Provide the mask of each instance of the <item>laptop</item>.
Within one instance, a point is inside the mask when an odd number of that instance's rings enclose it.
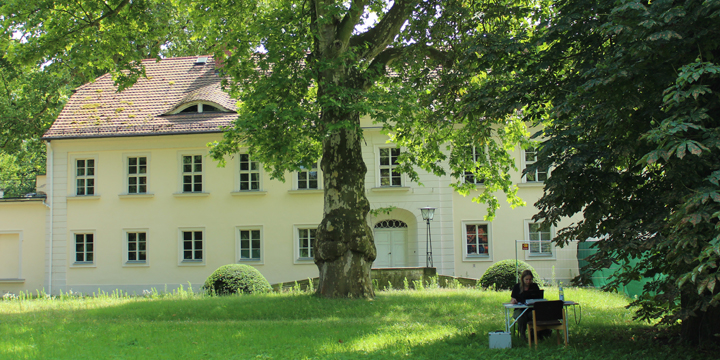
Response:
[[[544,296],[544,290],[533,290],[535,291],[530,291],[523,293],[523,294],[525,298],[525,303],[529,305],[534,303],[538,301],[545,301]]]

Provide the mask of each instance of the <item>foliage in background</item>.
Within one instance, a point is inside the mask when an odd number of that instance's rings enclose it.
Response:
[[[172,56],[182,56],[208,53],[209,43],[190,40],[189,21],[176,12],[169,2],[152,2],[152,10],[139,11],[126,0],[105,2],[93,1],[55,1],[51,3],[39,0],[8,0],[0,3],[0,95],[0,177],[0,188],[6,187],[5,197],[20,196],[34,191],[34,175],[45,173],[45,149],[40,142],[40,138],[50,126],[75,88],[107,72],[113,72],[120,83],[126,86],[140,74],[139,70],[125,74],[120,71],[129,69],[128,64],[139,59]],[[106,36],[120,30],[125,33]],[[129,11],[117,17],[122,9]]]
[[[400,173],[406,173],[412,182],[420,182],[420,169],[436,175],[451,175],[454,187],[464,195],[476,190],[475,201],[487,204],[487,218],[492,218],[499,205],[498,194],[502,192],[512,207],[523,205],[508,172],[516,167],[511,152],[529,133],[519,116],[478,118],[460,108],[458,98],[463,96],[462,91],[449,91],[448,83],[467,85],[476,73],[474,68],[457,66],[460,60],[466,57],[475,37],[483,36],[476,28],[477,20],[487,10],[506,10],[506,6],[543,11],[535,1],[527,0],[495,4],[479,1],[358,0],[354,1],[284,0],[266,3],[186,0],[189,16],[196,21],[196,37],[216,42],[215,58],[223,61],[221,74],[229,76],[227,84],[233,97],[238,99],[238,120],[211,149],[212,156],[220,161],[242,149],[264,165],[273,178],[283,179],[286,174],[321,160],[325,194],[324,214],[317,233],[314,256],[320,275],[318,293],[327,296],[373,296],[368,273],[377,253],[366,218],[370,209],[364,181],[367,168],[362,155],[360,118],[367,115],[379,125],[398,149],[396,157],[383,158],[392,169],[382,169],[380,186],[401,186]],[[532,26],[521,20],[507,27],[504,22],[488,23],[488,31],[502,38],[511,38]],[[468,173],[482,180],[483,186],[465,180]]]
[[[211,274],[206,280],[202,288],[210,294],[224,295],[237,294],[248,294],[269,292],[272,288],[266,278],[255,268],[251,266],[243,264],[229,264],[220,267]]]
[[[6,57],[0,57],[0,119],[0,187],[5,189],[4,197],[18,197],[35,191],[35,175],[45,174],[45,147],[39,139],[59,113],[68,97],[72,86],[70,74],[60,66],[49,64],[43,68],[35,67],[25,67],[12,62]]]
[[[534,136],[541,143],[538,162],[528,170],[551,167],[551,176],[545,183],[544,195],[537,204],[541,211],[533,219],[556,225],[563,218],[581,214],[581,220],[559,231],[554,241],[560,246],[572,240],[598,239],[598,252],[589,259],[591,271],[617,263],[629,264],[629,259],[639,259],[633,266],[621,266],[609,288],[645,277],[656,279],[645,286],[646,293],[632,305],[639,306],[637,316],[643,319],[664,319],[664,323],[673,324],[681,319],[684,339],[691,341],[717,341],[720,330],[720,275],[718,268],[720,257],[720,186],[720,85],[717,66],[720,52],[720,0],[653,1],[649,3],[635,0],[559,0],[550,2],[551,17],[537,19],[537,32],[516,41],[512,51],[494,51],[495,61],[464,101],[479,116],[497,116],[520,110],[524,119],[545,128]],[[484,66],[483,51],[492,51],[486,39],[478,38],[478,63]],[[532,13],[520,13],[518,18],[529,19]]]
[[[20,150],[12,154],[7,154],[0,151],[0,189],[4,189],[4,197],[21,197],[27,194],[35,192],[35,186],[36,176],[45,173],[45,146],[40,141],[34,140],[29,140],[22,144]]]
[[[531,270],[535,281],[539,283],[542,280],[533,267],[527,263],[521,260],[509,259],[496,262],[489,267],[480,279],[480,285],[484,288],[493,288],[503,290],[511,289],[515,284],[519,283],[519,277],[524,270]]]
[[[373,296],[368,271],[376,255],[371,230],[364,224],[369,210],[364,183],[366,167],[362,159],[360,117],[368,115],[381,124],[397,146],[402,148],[392,179],[399,179],[398,171],[407,173],[412,181],[419,181],[417,167],[438,175],[449,173],[455,178],[454,187],[466,196],[477,184],[463,181],[467,172],[484,182],[475,201],[486,203],[490,219],[499,205],[496,192],[503,191],[512,207],[523,204],[507,172],[516,167],[509,151],[528,134],[523,122],[517,115],[481,118],[458,107],[463,91],[450,91],[448,84],[468,84],[476,69],[456,65],[467,56],[474,39],[488,34],[510,40],[531,28],[532,23],[523,20],[486,22],[487,31],[478,31],[475,24],[487,12],[524,10],[545,12],[534,0],[491,3],[483,1],[441,0],[270,1],[182,0],[111,0],[100,2],[92,0],[7,0],[0,6],[3,59],[37,69],[49,64],[72,68],[82,82],[92,79],[96,73],[110,71],[121,90],[145,74],[138,60],[161,55],[164,51],[197,50],[204,44],[223,65],[220,73],[229,77],[227,85],[233,97],[239,99],[237,123],[211,151],[218,160],[245,147],[256,161],[262,162],[274,178],[283,178],[285,173],[313,163],[322,156],[326,209],[316,237],[314,256],[321,273],[318,292],[331,296]],[[444,152],[449,143],[454,143],[447,156]],[[354,264],[344,271],[346,262]]]

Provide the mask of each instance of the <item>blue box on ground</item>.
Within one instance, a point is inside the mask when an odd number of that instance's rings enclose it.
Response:
[[[490,349],[500,349],[511,348],[511,337],[509,332],[499,331],[494,332],[489,332],[489,345]]]

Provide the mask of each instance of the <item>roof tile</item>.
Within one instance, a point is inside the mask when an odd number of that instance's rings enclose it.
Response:
[[[158,60],[152,59],[143,60],[147,77],[139,79],[135,85],[118,93],[110,75],[106,74],[93,81],[78,88],[51,127],[42,138],[47,139],[157,135],[208,132],[220,132],[222,127],[231,125],[237,117],[235,111],[237,102],[221,89],[221,79],[216,73],[214,61],[210,57],[206,64],[195,64],[196,57],[183,57]],[[194,101],[212,102],[231,112],[187,113],[171,115],[165,115],[182,105]]]

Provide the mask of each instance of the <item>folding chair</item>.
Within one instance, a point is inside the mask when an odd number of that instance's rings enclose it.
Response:
[[[566,323],[565,313],[563,310],[563,301],[557,300],[559,301],[543,301],[535,303],[532,314],[532,322],[528,322],[527,330],[528,332],[528,344],[530,348],[532,345],[532,338],[535,338],[535,347],[537,348],[538,339],[537,338],[537,334],[538,330],[553,329],[557,331],[558,341],[558,346],[560,343],[560,336],[565,340],[565,346],[568,347],[567,339],[565,335],[567,322]],[[534,337],[529,336],[532,329]]]

